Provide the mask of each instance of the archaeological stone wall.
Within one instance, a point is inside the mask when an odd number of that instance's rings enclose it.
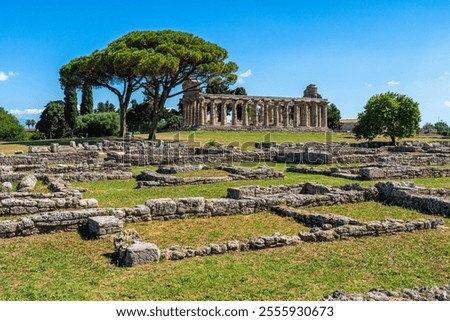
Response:
[[[379,192],[379,200],[386,201],[401,206],[413,208],[425,213],[441,215],[445,217],[450,217],[450,199],[448,196],[448,190],[444,196],[445,197],[438,197],[440,191],[435,190],[428,193],[424,191],[425,189],[416,187],[414,183],[402,182],[380,182],[375,185]]]
[[[284,178],[284,173],[280,171],[276,171],[271,168],[263,166],[255,169],[243,168],[239,168],[227,165],[223,165],[216,168],[218,169],[230,173],[228,176],[208,177],[193,177],[185,178],[164,174],[160,174],[161,171],[166,172],[172,171],[176,169],[180,169],[183,167],[162,167],[156,172],[149,170],[142,171],[136,178],[138,188],[143,188],[157,186],[171,186],[182,185],[205,184],[230,181],[235,180],[263,179],[280,178]],[[195,166],[189,166],[187,171],[193,168],[199,168]]]
[[[125,222],[132,222],[156,220],[175,220],[193,217],[210,217],[240,214],[250,214],[272,209],[282,204],[292,207],[307,207],[373,200],[387,201],[406,206],[412,207],[427,213],[449,216],[450,210],[450,200],[436,196],[439,192],[429,192],[433,195],[426,195],[423,191],[412,194],[413,188],[397,183],[379,183],[374,187],[364,188],[357,184],[352,184],[334,187],[311,183],[263,188],[256,186],[229,189],[228,194],[229,198],[222,198],[206,199],[202,197],[150,199],[143,205],[138,205],[133,208],[94,208],[75,210],[53,211],[24,217],[14,220],[8,220],[0,221],[0,238],[30,235],[60,231],[73,231],[85,225],[90,217],[107,215],[111,215]],[[404,223],[394,220],[378,223],[370,226],[365,223],[353,224],[352,220],[345,224],[353,227],[339,229],[338,223],[318,223],[322,218],[311,218],[312,225],[324,227],[328,224],[333,228],[333,232],[326,232],[323,236],[331,237],[328,233],[335,233],[342,238],[349,236],[353,237],[357,234],[368,235],[387,233],[394,231],[408,231],[412,229],[435,228],[441,224],[439,219],[430,219],[427,224],[423,221]],[[88,206],[88,200],[80,200],[81,206]],[[93,201],[91,205],[95,206],[97,202]],[[320,232],[324,231],[312,231],[311,233]],[[313,238],[315,236],[303,236]]]
[[[66,191],[68,192],[46,193],[22,193],[18,192],[10,193],[0,193],[0,216],[5,216],[41,213],[64,209],[89,208],[98,206],[98,202],[94,199],[83,199],[81,193],[77,191]]]
[[[412,301],[450,301],[450,283],[439,286],[430,286],[416,287],[409,289],[402,289],[398,291],[385,290],[381,289],[371,289],[366,293],[348,294],[341,290],[337,290],[324,298],[324,301],[405,301],[403,300]]]
[[[80,163],[89,159],[96,159],[100,156],[97,151],[81,151],[83,152],[71,153],[39,153],[23,155],[0,155],[0,165],[8,165],[12,166],[23,165],[29,165],[34,166],[37,164],[76,164]]]
[[[133,222],[155,220],[170,220],[183,219],[191,217],[210,217],[240,214],[251,214],[267,210],[284,202],[289,205],[296,206],[315,206],[346,202],[355,202],[373,198],[372,194],[355,186],[354,192],[350,186],[340,188],[330,188],[328,193],[326,186],[313,184],[305,184],[301,190],[295,189],[297,193],[312,193],[308,194],[289,195],[290,186],[278,187],[279,191],[286,191],[283,193],[270,195],[266,190],[263,197],[251,197],[238,199],[228,198],[220,198],[206,199],[202,197],[184,198],[173,198],[151,199],[146,201],[145,205],[138,205],[133,208],[120,208],[116,209],[100,208],[94,208],[79,210],[67,210],[33,215],[13,220],[0,221],[0,238],[31,235],[59,231],[72,231],[86,224],[89,217],[107,215],[112,215],[126,222]],[[315,194],[325,190],[323,195]]]

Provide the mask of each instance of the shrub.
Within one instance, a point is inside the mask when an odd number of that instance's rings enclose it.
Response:
[[[14,141],[21,140],[25,140],[25,133],[23,128],[20,124],[16,117],[9,113],[4,108],[0,107],[0,140]]]
[[[86,137],[94,137],[113,136],[118,134],[119,130],[119,126],[120,122],[118,114],[113,112],[107,112],[101,113],[88,114],[77,117],[76,123],[75,130],[76,135]]]
[[[29,140],[42,140],[46,139],[46,135],[44,133],[38,132],[34,132],[29,136]]]
[[[64,101],[50,101],[45,107],[44,111],[41,113],[40,118],[36,125],[36,129],[40,132],[45,134],[47,138],[53,139],[58,138],[67,137],[70,133],[70,129],[67,125],[65,121],[64,108]]]

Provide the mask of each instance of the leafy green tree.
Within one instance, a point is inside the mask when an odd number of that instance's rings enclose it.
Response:
[[[80,108],[80,114],[83,115],[93,113],[93,97],[92,86],[89,82],[85,81],[83,84],[82,89],[82,98]]]
[[[21,140],[25,140],[25,135],[23,127],[20,124],[17,118],[13,115],[6,111],[4,108],[0,107],[0,140],[12,141]]]
[[[80,86],[87,82],[96,87],[103,87],[107,89],[117,96],[119,102],[120,116],[120,135],[124,138],[126,131],[126,114],[131,97],[133,93],[142,88],[142,83],[143,77],[139,70],[139,65],[142,59],[138,52],[125,47],[115,47],[93,52],[90,56],[84,56],[73,59],[67,64],[61,67],[60,72],[60,81],[63,85],[67,83],[74,83]]]
[[[35,126],[36,122],[34,119],[30,119],[26,120],[25,124],[28,128],[33,127]]]
[[[116,108],[114,104],[110,103],[107,99],[105,103],[101,102],[98,103],[95,111],[96,113],[109,112],[116,112]]]
[[[340,111],[335,104],[332,103],[327,106],[327,125],[329,129],[335,130],[340,129],[342,125],[340,122],[341,116]]]
[[[64,109],[65,103],[62,101],[51,101],[46,105],[44,110],[40,116],[40,120],[37,122],[36,127],[38,130],[46,135],[46,137],[51,139],[56,138],[66,137],[70,131],[70,129],[65,121]]]
[[[100,113],[94,113],[82,115],[77,118],[76,123],[75,131],[78,136],[89,137],[96,137],[113,136],[118,134],[119,130],[119,115],[114,112],[104,112]]]
[[[72,132],[72,137],[73,135],[73,130],[75,126],[75,122],[78,115],[77,98],[76,87],[72,85],[68,84],[64,87],[64,111],[65,121],[67,125],[68,125]]]
[[[380,135],[390,137],[392,144],[396,145],[396,138],[413,137],[419,127],[420,117],[419,104],[407,96],[396,93],[389,92],[382,94],[376,95],[370,98],[365,107],[365,111],[358,115],[358,123],[354,128],[354,132],[358,139],[362,137],[371,140]]]
[[[207,85],[205,91],[205,93],[210,94],[220,94],[241,95],[247,95],[247,93],[244,87],[238,87],[234,89],[230,89],[230,83],[226,81],[220,81],[222,82],[215,81],[217,82],[212,82]]]
[[[426,123],[425,123],[423,127],[422,128],[422,129],[427,130],[431,130],[435,129],[434,125],[428,122]]]
[[[247,95],[246,89],[243,87],[238,87],[234,89],[229,93],[236,95]]]
[[[434,128],[437,130],[438,134],[446,136],[450,132],[450,128],[446,122],[442,121],[439,121],[434,124]]]
[[[149,116],[150,112],[149,111],[149,103],[146,101],[139,103],[135,100],[131,100],[131,106],[127,113],[127,127],[129,131],[133,132],[148,133],[149,127],[149,120],[150,122]]]
[[[174,115],[167,119],[166,124],[166,129],[172,131],[179,130],[183,125],[183,117],[180,115]]]
[[[64,85],[67,81],[82,84],[85,80],[93,85],[107,88],[118,97],[121,123],[120,134],[124,137],[126,129],[126,114],[133,92],[143,88],[144,94],[151,103],[149,112],[151,120],[149,138],[154,139],[156,128],[167,99],[183,93],[184,88],[174,93],[171,91],[180,88],[184,81],[195,78],[201,86],[217,79],[226,79],[231,82],[235,81],[237,77],[234,73],[238,69],[235,63],[224,61],[229,57],[226,50],[189,33],[169,30],[162,31],[137,31],[131,32],[109,44],[106,49],[94,52],[89,56],[80,57],[74,59],[60,69],[60,80]]]

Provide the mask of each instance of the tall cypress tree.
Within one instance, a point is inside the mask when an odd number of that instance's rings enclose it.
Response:
[[[64,88],[64,115],[66,124],[69,126],[72,132],[72,137],[73,135],[73,130],[75,126],[76,117],[78,116],[77,101],[76,87],[72,85],[66,85]]]
[[[82,99],[80,107],[80,114],[83,115],[93,113],[93,99],[92,86],[89,82],[84,82],[82,88]]]

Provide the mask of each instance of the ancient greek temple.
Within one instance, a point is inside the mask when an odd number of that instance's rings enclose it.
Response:
[[[267,128],[272,130],[283,129],[314,130],[325,130],[327,126],[327,108],[328,100],[319,98],[316,85],[310,85],[305,89],[303,98],[281,97],[211,94],[203,93],[200,87],[192,80],[184,83],[183,88],[185,92],[181,101],[185,128],[220,129],[246,129]]]

